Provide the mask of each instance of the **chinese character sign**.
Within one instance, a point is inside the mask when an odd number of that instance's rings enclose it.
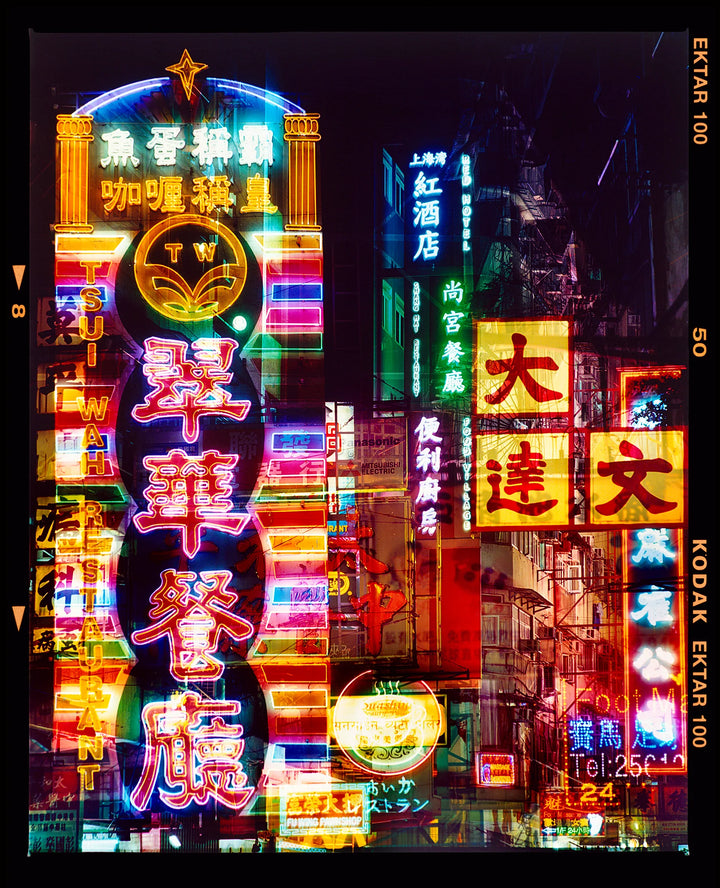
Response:
[[[476,322],[476,411],[479,416],[504,415],[568,415],[570,411],[571,385],[571,360],[569,322],[562,319],[503,320],[484,319]]]
[[[151,337],[145,341],[145,362],[143,370],[152,388],[144,403],[133,408],[132,417],[143,423],[168,417],[181,417],[183,421],[183,439],[189,443],[197,441],[199,433],[199,417],[203,415],[221,415],[239,422],[245,419],[251,406],[248,400],[234,401],[222,385],[230,382],[233,376],[228,371],[237,342],[226,339],[201,339],[192,343],[195,359],[187,360],[187,344],[181,341]]]
[[[280,835],[295,836],[369,833],[370,823],[368,796],[368,784],[333,784],[327,787],[300,789],[284,786],[280,798]]]
[[[444,222],[443,213],[443,197],[444,189],[440,174],[446,162],[446,154],[442,152],[425,152],[421,155],[415,154],[409,167],[410,187],[409,216],[413,234],[410,239],[410,251],[412,262],[430,263],[438,259],[441,251],[441,233]]]
[[[232,576],[229,571],[205,571],[198,577],[195,573],[167,570],[162,572],[162,584],[151,596],[152,607],[148,613],[153,624],[132,634],[134,644],[148,644],[164,636],[168,638],[170,647],[170,672],[179,681],[203,681],[219,679],[224,670],[223,663],[212,655],[217,653],[221,634],[224,633],[239,642],[254,633],[253,625],[232,611],[240,596],[228,586]]]
[[[246,786],[247,780],[241,761],[245,744],[242,725],[226,723],[225,716],[236,716],[240,711],[240,702],[204,700],[194,690],[177,695],[170,700],[147,704],[143,710],[142,721],[145,734],[145,757],[140,778],[130,797],[133,806],[141,811],[147,808],[154,792],[158,791],[162,801],[172,809],[183,809],[193,802],[202,805],[212,799],[231,809],[242,809],[254,791]]]
[[[590,434],[590,478],[591,522],[598,525],[665,526],[682,524],[685,515],[685,436],[681,430],[634,430]]]
[[[414,500],[416,532],[419,538],[435,536],[442,509],[441,498],[441,482],[440,477],[443,449],[443,436],[439,417],[431,415],[422,415],[413,425],[412,435],[415,441],[414,454],[414,463],[416,483]]]
[[[441,287],[435,341],[437,351],[436,380],[436,399],[445,401],[456,396],[469,397],[471,388],[470,353],[469,336],[470,306],[465,284],[455,279],[450,279]]]
[[[320,610],[327,598],[325,510],[302,509],[310,498],[323,499],[326,472],[324,436],[302,430],[281,436],[282,452],[261,451],[266,430],[252,411],[264,398],[297,407],[287,381],[303,378],[302,406],[319,401],[322,324],[322,250],[315,176],[315,146],[320,138],[316,116],[273,93],[230,80],[206,77],[207,62],[193,61],[187,49],[176,64],[160,63],[160,76],[92,96],[71,114],[57,115],[57,194],[54,233],[54,290],[39,303],[37,337],[42,353],[42,412],[56,415],[44,433],[39,481],[57,484],[57,501],[38,500],[38,553],[52,540],[53,560],[44,559],[33,594],[43,621],[32,627],[38,645],[56,657],[53,726],[65,752],[77,749],[78,788],[91,805],[118,803],[117,787],[127,779],[127,802],[141,811],[159,802],[174,810],[205,804],[241,810],[254,793],[243,765],[247,730],[267,714],[259,704],[241,714],[240,701],[267,678],[260,670],[235,668],[252,656],[254,637],[266,633],[254,648],[289,647],[303,653],[322,651],[318,634],[328,619]],[[141,775],[118,769],[117,707],[133,706],[141,694],[145,757]],[[306,586],[301,572],[312,556],[324,598],[311,614],[306,606],[250,613],[247,603]],[[291,496],[292,508],[254,529],[265,534],[256,558],[247,548],[255,488],[271,500]],[[126,681],[135,661],[146,684]],[[305,348],[319,352],[310,375]],[[251,739],[265,738],[275,727],[265,724]],[[264,757],[252,754],[253,781]],[[116,588],[116,576],[134,578]],[[201,693],[177,688],[191,682]]]
[[[684,597],[681,586],[683,554],[683,532],[677,529],[653,527],[644,527],[623,533],[623,577],[628,589],[624,596],[625,658],[625,674],[628,698],[633,702],[626,716],[627,752],[645,760],[647,774],[681,772],[685,770],[686,734],[683,700],[686,694],[685,633]]]
[[[239,214],[276,215],[282,189],[281,176],[274,176],[274,168],[282,167],[284,160],[282,123],[278,114],[273,121],[268,115],[265,123],[246,123],[229,127],[212,123],[197,125],[183,121],[152,125],[135,121],[119,126],[110,119],[104,119],[103,109],[94,109],[95,127],[98,135],[89,148],[90,161],[98,164],[100,186],[89,194],[90,206],[98,213],[103,212],[116,219],[138,219],[150,215],[197,214],[207,216],[218,213],[227,218]]]
[[[521,434],[483,434],[476,437],[476,522],[477,526],[530,527],[566,526],[569,521],[570,488],[569,459],[570,435],[564,432],[530,432]]]

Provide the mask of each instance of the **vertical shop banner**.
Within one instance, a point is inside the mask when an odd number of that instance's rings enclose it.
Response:
[[[73,800],[87,812],[123,799],[137,810],[191,810],[210,804],[241,811],[257,793],[268,729],[262,704],[246,704],[262,686],[265,701],[273,702],[273,678],[257,661],[278,649],[321,658],[327,655],[327,542],[325,440],[322,424],[322,250],[315,179],[317,118],[278,96],[238,82],[207,77],[208,63],[193,60],[187,51],[159,77],[96,96],[73,114],[58,114],[54,292],[40,296],[37,336],[37,546],[33,633],[35,651],[51,654],[55,677],[53,729],[61,753],[75,753],[78,784]],[[292,401],[298,360],[308,377],[303,395],[308,420],[293,428],[272,429],[262,420],[259,402],[267,396]],[[140,770],[127,768],[120,747],[142,753]],[[271,710],[270,739],[281,729],[280,704]],[[320,405],[318,430],[311,415],[315,400]],[[301,572],[298,560],[315,567]],[[322,668],[312,680],[327,680]]]
[[[685,773],[687,766],[687,729],[685,712],[687,696],[686,645],[686,612],[682,565],[684,558],[682,531],[658,528],[644,528],[623,533],[623,577],[627,587],[624,618],[626,638],[625,671],[628,698],[631,702],[627,715],[626,732],[628,761],[642,761],[646,774]]]

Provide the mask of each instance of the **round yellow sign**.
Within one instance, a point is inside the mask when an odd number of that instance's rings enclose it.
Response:
[[[136,252],[134,263],[135,278],[141,294],[148,304],[164,316],[182,322],[195,322],[205,320],[223,312],[236,301],[243,289],[247,276],[247,259],[241,242],[231,230],[216,220],[197,215],[182,215],[164,220],[151,228],[142,239]]]

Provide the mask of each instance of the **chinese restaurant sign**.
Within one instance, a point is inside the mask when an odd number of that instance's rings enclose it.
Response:
[[[322,249],[315,180],[318,117],[263,89],[206,76],[207,63],[193,60],[187,52],[161,76],[100,95],[72,114],[58,114],[54,292],[42,294],[38,312],[38,461],[34,651],[54,653],[54,730],[59,752],[75,754],[77,797],[126,797],[137,810],[214,804],[241,811],[256,794],[265,745],[282,761],[327,766],[327,726],[315,715],[328,694],[326,447],[321,394],[307,381],[301,403],[319,403],[320,411],[291,427],[277,427],[259,411],[265,397],[291,401],[301,393],[284,382],[297,378],[296,360],[322,378]],[[118,739],[145,749],[142,769],[124,789]],[[139,695],[144,702],[133,736],[119,736],[118,717]],[[239,701],[252,698],[253,683],[265,692],[268,724]],[[291,683],[275,655],[295,664]],[[244,653],[253,670],[240,669],[236,652]],[[303,686],[302,701],[293,693],[293,681]]]

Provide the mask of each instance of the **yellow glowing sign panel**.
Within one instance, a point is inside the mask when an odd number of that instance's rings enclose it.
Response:
[[[280,834],[286,836],[295,836],[345,834],[359,834],[368,833],[370,824],[367,784],[334,784],[327,787],[300,789],[282,786],[280,800]]]
[[[479,415],[517,415],[538,414],[561,415],[570,413],[571,377],[571,355],[569,347],[569,321],[558,319],[509,320],[485,319],[476,322],[476,410]]]
[[[399,774],[415,769],[431,755],[444,728],[444,715],[434,693],[421,694],[385,694],[365,696],[341,696],[333,711],[332,722],[335,739],[349,758],[363,770],[380,774]]]
[[[684,432],[680,430],[634,430],[630,431],[598,432],[590,434],[590,484],[591,520],[593,524],[652,525],[666,525],[682,523],[684,519],[685,481],[684,455],[685,449]]]
[[[218,221],[197,215],[182,215],[163,220],[148,231],[139,244],[135,258],[135,276],[138,287],[144,299],[155,309],[168,318],[185,322],[201,321],[223,312],[235,302],[243,289],[247,274],[247,261],[243,247],[233,232]]]
[[[569,523],[570,437],[568,433],[525,432],[521,433],[489,434],[477,436],[477,452],[476,524],[481,527],[564,526]]]

